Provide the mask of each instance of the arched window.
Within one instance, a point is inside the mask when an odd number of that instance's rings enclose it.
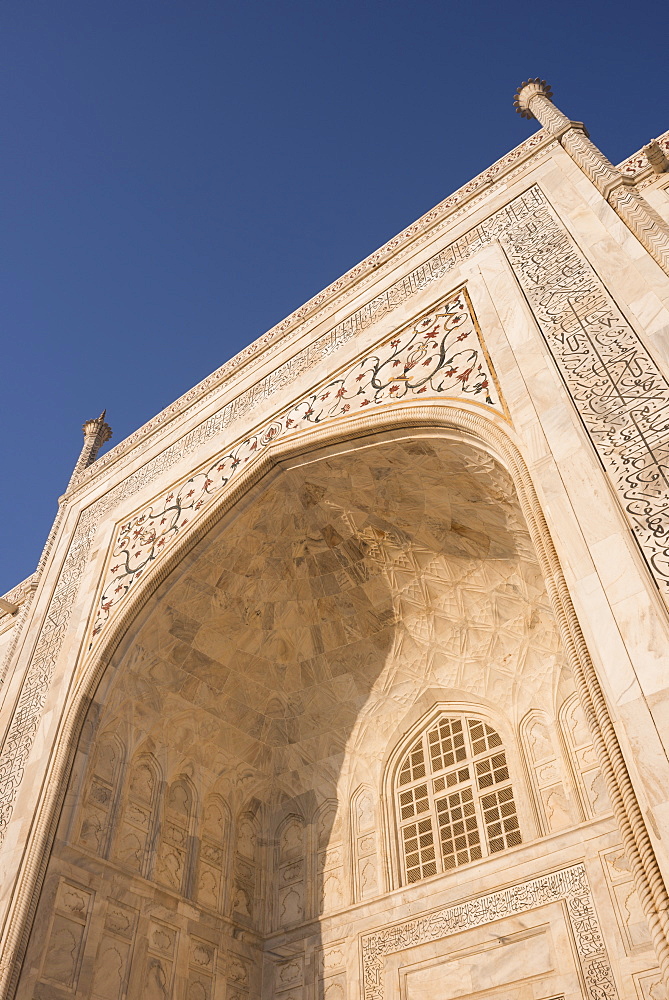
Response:
[[[449,870],[521,843],[521,836],[505,752],[499,734],[484,722],[471,718],[441,716],[413,743],[400,762],[395,781],[395,798],[405,879],[409,883]]]

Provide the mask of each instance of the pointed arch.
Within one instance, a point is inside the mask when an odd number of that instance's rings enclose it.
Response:
[[[538,829],[541,834],[546,834],[566,828],[579,821],[580,816],[570,795],[568,785],[565,781],[564,766],[556,724],[544,711],[530,710],[522,720],[520,726],[520,740],[529,781]]]
[[[235,848],[231,907],[233,918],[251,926],[257,918],[257,902],[261,888],[260,883],[261,869],[260,860],[259,830],[260,828],[257,811],[245,810],[238,816],[236,824]]]
[[[444,703],[433,706],[404,736],[390,755],[384,784],[390,825],[389,840],[394,850],[396,884],[412,884],[521,844],[523,839],[514,789],[516,783],[510,769],[506,748],[511,742],[505,728],[479,708]]]
[[[221,913],[226,912],[226,895],[230,855],[231,823],[230,809],[220,793],[212,792],[204,800],[200,830],[200,846],[196,887],[196,899],[202,904]]]
[[[669,969],[669,919],[667,915],[667,892],[595,667],[591,661],[552,539],[527,467],[504,422],[465,409],[435,404],[396,412],[392,408],[311,432],[308,442],[304,436],[269,446],[263,456],[239,479],[236,487],[216,504],[190,535],[185,536],[155,573],[146,575],[133,598],[89,661],[81,661],[73,672],[74,681],[61,717],[35,813],[38,818],[30,833],[5,926],[6,960],[0,973],[3,986],[12,991],[18,976],[59,813],[84,718],[104,672],[131,623],[141,615],[149,597],[216,520],[222,517],[259,479],[281,463],[308,451],[376,433],[400,434],[408,427],[413,435],[426,427],[429,433],[470,437],[502,462],[513,477],[521,507],[527,523],[574,674],[578,696],[593,735],[594,744],[661,964]]]
[[[559,716],[561,734],[566,747],[574,783],[578,791],[584,818],[591,818],[611,812],[611,804],[593,741],[593,737],[586,720],[578,695],[575,691],[560,705]]]
[[[89,765],[79,824],[78,842],[82,846],[104,858],[108,855],[113,826],[112,821],[116,809],[120,786],[120,779],[125,761],[126,751],[125,745],[118,734],[108,732],[100,736],[96,742],[92,759]]]
[[[307,822],[302,812],[292,811],[277,823],[274,839],[276,845],[274,863],[275,877],[275,913],[274,922],[277,927],[284,927],[299,923],[311,914],[306,892],[308,871],[307,866]]]
[[[180,774],[165,789],[161,833],[155,864],[154,876],[156,880],[175,892],[185,895],[190,895],[191,883],[191,867],[193,836],[197,806],[196,791],[192,781],[186,774]]]
[[[336,799],[328,799],[320,805],[315,814],[312,825],[313,835],[312,840],[313,844],[310,861],[313,873],[309,879],[315,887],[314,910],[316,915],[333,912],[339,909],[348,902],[346,890],[345,868],[348,867],[345,856],[346,844],[343,819]]]
[[[125,796],[122,809],[122,817],[115,843],[115,856],[119,863],[140,875],[147,877],[152,869],[153,853],[158,823],[158,809],[162,786],[162,774],[161,769],[154,755],[146,750],[140,749],[135,754],[129,766]]]
[[[355,860],[354,877],[354,888],[356,900],[370,899],[382,889],[379,868],[378,810],[376,802],[377,798],[370,784],[362,783],[355,789],[350,802],[350,821],[352,853]]]

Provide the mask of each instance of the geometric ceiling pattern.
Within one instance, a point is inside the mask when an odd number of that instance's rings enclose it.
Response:
[[[231,522],[213,529],[159,589],[150,616],[133,640],[106,702],[104,724],[125,716],[140,737],[169,746],[208,774],[207,782],[222,780],[229,796],[295,795],[316,787],[331,795],[346,755],[362,754],[368,766],[384,754],[388,737],[424,690],[454,688],[495,703],[514,723],[531,707],[550,707],[554,682],[561,660],[560,645],[537,562],[507,473],[487,454],[469,444],[419,437],[377,445],[282,472]]]

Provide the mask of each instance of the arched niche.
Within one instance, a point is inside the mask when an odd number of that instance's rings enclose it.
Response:
[[[460,685],[497,704],[512,726],[532,707],[547,708],[564,661],[553,611],[511,474],[489,448],[462,431],[413,428],[328,446],[319,453],[287,458],[181,555],[157,589],[138,591],[134,619],[127,610],[123,633],[106,669],[103,660],[89,670],[92,730],[71,781],[87,773],[98,733],[125,706],[132,706],[132,719],[124,721],[133,744],[148,740],[165,760],[179,759],[182,771],[192,774],[201,803],[215,790],[235,818],[234,849],[215,891],[217,900],[229,900],[229,923],[220,926],[215,975],[252,994],[262,974],[258,938],[282,928],[276,882],[277,831],[289,801],[309,803],[309,816],[348,787],[355,803],[368,793],[377,826],[382,785],[381,761],[389,735],[426,692]],[[177,885],[157,884],[152,874],[169,819],[164,800],[173,784],[161,781],[161,827],[147,839],[149,856],[133,874],[119,861],[115,875],[131,925],[148,940],[198,934],[180,924],[181,903],[198,908],[197,879],[183,875]],[[73,845],[59,832],[52,851],[20,989],[26,997],[44,977],[44,948],[48,949],[60,884],[73,876]],[[152,976],[168,982],[175,959],[157,944],[132,953],[123,972],[126,994],[139,996]],[[76,957],[77,977],[96,967],[95,941],[105,936],[106,905],[91,902],[89,928],[98,920],[97,937],[82,933]],[[377,872],[373,892],[365,888],[365,844],[354,843],[353,854],[363,865],[340,895],[342,899],[370,898],[388,885],[388,873]],[[192,839],[187,860],[194,872],[202,856],[202,811],[194,808],[180,830]],[[322,896],[318,886],[305,886],[303,918],[294,907],[289,922],[293,934]],[[97,899],[97,860],[86,855],[86,892]],[[161,894],[160,929],[146,910],[154,889]],[[304,878],[323,879],[304,849]],[[80,808],[70,797],[59,830],[74,828],[67,813]],[[366,838],[373,829],[352,827],[351,838]],[[211,903],[200,933],[211,936]],[[125,779],[118,796],[125,803],[131,788]],[[241,844],[254,843],[253,858]]]

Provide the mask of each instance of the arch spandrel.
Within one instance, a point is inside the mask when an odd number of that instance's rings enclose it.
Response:
[[[265,420],[251,436],[230,445],[187,478],[165,488],[158,497],[117,521],[102,581],[99,602],[90,634],[92,649],[140,578],[156,566],[184,533],[190,532],[211,505],[221,498],[266,449],[279,441],[354,417],[404,404],[458,401],[507,416],[507,411],[466,288],[462,288],[435,303],[431,308],[389,334],[383,340],[304,393],[300,399]]]

